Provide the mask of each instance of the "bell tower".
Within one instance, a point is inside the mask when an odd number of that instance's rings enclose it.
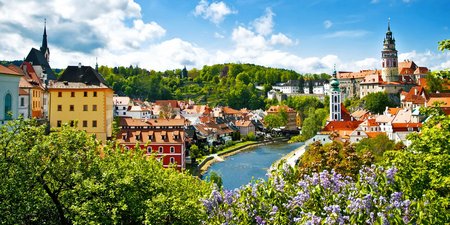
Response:
[[[389,18],[388,25],[388,29],[386,33],[386,35],[383,42],[382,59],[382,77],[383,81],[390,82],[392,82],[399,81],[398,68],[398,58],[397,51],[395,47],[395,38],[393,38],[392,33],[390,29],[390,20]]]
[[[333,77],[331,80],[330,84],[331,88],[330,95],[330,121],[341,121],[342,116],[341,115],[341,92],[339,86],[339,82],[337,79],[337,75],[336,68],[334,68]]]

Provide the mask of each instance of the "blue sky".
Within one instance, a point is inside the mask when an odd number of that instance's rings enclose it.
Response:
[[[427,66],[433,70],[450,68],[450,53],[437,51],[437,41],[450,38],[450,0],[309,0],[280,0],[276,1],[260,0],[225,0],[221,1],[201,0],[101,0],[91,1],[69,0],[20,0],[21,4],[11,4],[4,0],[0,0],[0,29],[4,35],[0,35],[0,59],[19,59],[25,57],[31,47],[39,47],[42,36],[43,19],[47,18],[48,39],[51,52],[51,63],[53,67],[61,68],[81,62],[86,65],[94,65],[97,57],[99,63],[111,66],[130,64],[156,70],[176,69],[185,66],[189,69],[217,63],[238,62],[291,69],[302,73],[331,72],[335,63],[339,70],[356,70],[380,68],[380,53],[389,17],[391,21],[391,29],[396,39],[400,60],[411,59],[421,66]]]

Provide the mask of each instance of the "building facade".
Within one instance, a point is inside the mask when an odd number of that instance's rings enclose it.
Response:
[[[331,88],[330,95],[330,121],[341,121],[342,117],[341,112],[341,91],[339,87],[339,82],[336,77],[337,76],[336,71],[336,69],[333,73],[333,77],[331,80],[330,84]]]
[[[79,129],[85,131],[90,134],[94,134],[98,140],[105,141],[112,137],[113,107],[113,90],[106,85],[104,80],[99,73],[89,66],[69,66],[57,81],[50,81],[48,88],[50,100],[49,109],[49,119],[51,127],[60,127],[65,123],[75,126]]]
[[[20,79],[22,75],[4,66],[0,65],[0,126],[3,125],[9,121],[18,117],[19,85]]]
[[[176,169],[181,170],[185,169],[186,146],[185,144],[184,119],[155,119],[147,120],[128,118],[121,118],[120,123],[120,131],[117,137],[118,142],[127,150],[135,148],[137,146],[146,151],[147,156],[153,155],[161,162],[164,167],[174,166]]]

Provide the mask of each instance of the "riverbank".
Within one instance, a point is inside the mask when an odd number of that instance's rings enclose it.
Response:
[[[255,143],[249,144],[244,146],[240,146],[239,148],[234,149],[217,154],[212,154],[208,156],[197,166],[199,173],[201,177],[208,169],[211,165],[217,162],[223,161],[226,157],[233,155],[251,148],[268,144],[272,143],[276,143],[286,141],[288,140],[284,138],[278,138],[280,139],[276,139]]]
[[[302,146],[299,147],[293,151],[287,154],[280,159],[278,160],[274,163],[272,165],[269,169],[269,171],[277,168],[281,162],[283,162],[293,167],[295,166],[299,159],[304,153],[306,150],[307,145],[306,143],[308,142],[304,142]]]

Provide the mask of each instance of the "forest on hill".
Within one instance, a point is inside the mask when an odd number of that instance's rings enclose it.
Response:
[[[127,67],[113,67],[102,66],[98,69],[107,82],[114,90],[116,94],[152,101],[162,99],[193,100],[199,104],[209,104],[210,106],[225,105],[238,109],[245,108],[253,109],[264,108],[269,103],[266,99],[266,94],[276,83],[283,82],[290,80],[299,80],[302,87],[307,80],[326,79],[330,77],[328,74],[300,74],[291,70],[272,68],[250,64],[243,64],[229,63],[227,64],[218,64],[210,66],[205,66],[199,70],[195,68],[187,71],[187,76],[183,76],[184,74],[182,69],[168,70],[161,72],[131,66]],[[262,86],[263,90],[258,90],[256,86]]]

